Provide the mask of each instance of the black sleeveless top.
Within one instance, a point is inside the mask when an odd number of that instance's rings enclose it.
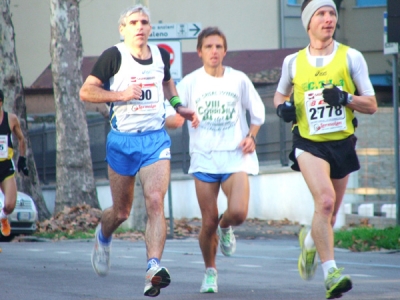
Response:
[[[3,119],[0,125],[0,135],[7,135],[8,139],[8,146],[9,148],[13,148],[11,136],[11,132],[12,134],[8,121],[8,113],[4,111]]]

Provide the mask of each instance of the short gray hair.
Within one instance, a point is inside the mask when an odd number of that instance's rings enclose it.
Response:
[[[150,13],[149,9],[141,4],[139,4],[132,7],[130,7],[124,10],[121,14],[118,22],[119,24],[119,26],[124,25],[126,25],[126,18],[130,16],[131,14],[139,12],[148,16],[148,17],[150,23]]]

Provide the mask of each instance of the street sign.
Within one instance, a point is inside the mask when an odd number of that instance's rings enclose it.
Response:
[[[198,34],[201,30],[201,23],[158,23],[156,24],[152,24],[152,31],[149,37],[149,40],[161,40],[168,39],[166,40],[181,39],[197,39]]]
[[[387,25],[387,12],[384,12],[384,36],[383,34],[384,40],[384,55],[394,54],[398,54],[399,52],[399,47],[398,43],[388,43],[388,37],[387,30],[388,32]]]
[[[182,59],[181,42],[179,41],[150,41],[149,44],[154,44],[161,48],[165,49],[170,55],[170,70],[171,76],[174,81],[180,81],[182,78]]]

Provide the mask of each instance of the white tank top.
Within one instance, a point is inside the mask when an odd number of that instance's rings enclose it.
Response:
[[[164,96],[163,92],[164,64],[158,47],[154,45],[149,45],[152,55],[153,63],[148,65],[143,65],[134,60],[128,49],[124,43],[120,43],[116,45],[121,54],[121,63],[119,71],[110,79],[110,91],[122,91],[132,84],[142,84],[142,95],[140,99],[133,99],[129,101],[119,101],[111,103],[110,121],[111,129],[122,132],[142,132],[152,130],[157,130],[163,127],[165,120]]]

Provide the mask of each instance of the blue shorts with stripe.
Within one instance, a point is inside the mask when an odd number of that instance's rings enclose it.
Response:
[[[199,172],[195,172],[191,174],[198,179],[204,182],[212,183],[217,182],[221,182],[221,183],[225,181],[229,178],[232,173],[220,174],[215,174]]]
[[[165,129],[162,129],[154,131],[150,131],[139,133],[128,133],[111,130],[107,136],[106,151],[106,160],[109,166],[117,173],[124,176],[135,176],[142,166],[143,168],[160,160],[170,160],[171,156],[170,151],[171,141],[169,136]]]

